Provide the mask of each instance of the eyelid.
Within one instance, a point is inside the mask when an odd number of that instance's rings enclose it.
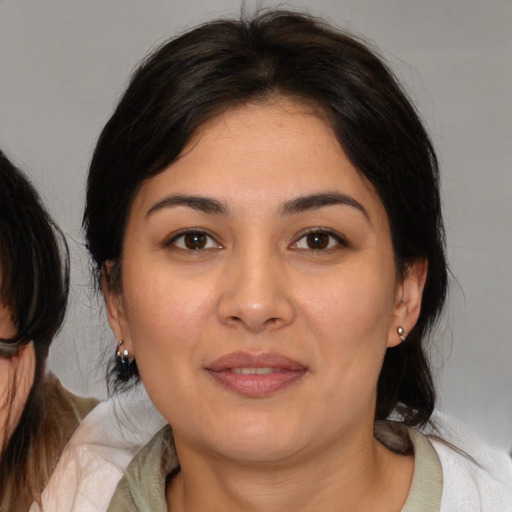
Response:
[[[297,245],[300,240],[311,234],[318,234],[316,233],[326,234],[336,240],[338,246],[345,247],[349,247],[349,243],[345,236],[334,230],[330,228],[315,227],[304,230],[294,237],[294,240],[291,245],[292,248]],[[335,247],[330,247],[325,249],[302,249],[306,250],[318,252],[326,252],[335,249]]]
[[[170,248],[174,248],[188,252],[199,252],[207,250],[212,249],[211,247],[202,249],[195,250],[180,247],[175,244],[176,240],[187,235],[194,234],[199,234],[204,235],[211,239],[214,243],[216,248],[222,248],[222,244],[218,242],[215,236],[207,230],[202,228],[184,228],[172,233],[166,237],[162,244],[163,247]]]

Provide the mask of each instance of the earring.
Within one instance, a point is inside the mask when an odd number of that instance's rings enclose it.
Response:
[[[406,337],[404,335],[404,331],[402,327],[399,326],[397,329],[398,334],[403,343],[404,341],[405,343]]]
[[[125,349],[121,351],[122,346],[124,343],[124,339],[120,339],[118,343],[118,348],[116,354],[116,359],[122,364],[128,364],[129,350]]]
[[[115,357],[115,372],[118,380],[122,382],[127,382],[134,376],[138,375],[136,363],[134,358],[130,358],[128,349],[123,348],[124,341],[122,338],[118,343],[116,352]]]

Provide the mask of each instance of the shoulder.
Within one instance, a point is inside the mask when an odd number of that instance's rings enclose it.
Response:
[[[74,433],[63,452],[58,464],[43,493],[42,500],[44,509],[55,512],[92,511],[105,511],[119,480],[133,457],[166,423],[152,405],[142,387],[138,386],[128,392],[100,403],[89,413]],[[31,511],[35,512],[40,509],[34,504]]]
[[[179,467],[179,463],[175,450],[171,427],[167,425],[162,429],[135,455],[118,484],[108,507],[108,512],[123,512],[144,510],[159,511],[167,510],[165,494],[166,482],[169,476],[175,474]]]
[[[468,512],[512,512],[512,460],[508,454],[490,445],[478,438],[469,428],[441,413],[436,413],[433,419],[434,427],[425,432],[434,448],[440,460],[443,474],[442,512],[457,512],[461,510]]]
[[[13,507],[6,506],[6,501],[11,500],[10,496],[14,496],[17,507],[27,509],[32,500],[40,500],[40,494],[47,484],[59,460],[66,444],[85,415],[99,402],[93,398],[82,398],[68,391],[52,373],[46,373],[37,379],[25,407],[24,413],[15,434],[11,440],[13,459],[18,462],[6,472],[6,483],[12,491],[4,493],[2,502],[8,511]],[[5,510],[1,504],[0,509]]]
[[[45,406],[55,414],[62,420],[64,418],[75,426],[84,419],[87,414],[98,404],[99,400],[93,397],[84,397],[76,395],[62,385],[59,379],[54,374],[49,374],[44,382]]]

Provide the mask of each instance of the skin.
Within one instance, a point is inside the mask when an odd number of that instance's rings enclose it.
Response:
[[[182,471],[167,485],[168,506],[174,511],[211,510],[235,511],[400,510],[406,498],[412,477],[413,458],[392,454],[373,437],[377,382],[386,348],[399,344],[398,325],[408,333],[418,318],[426,270],[425,261],[411,264],[402,282],[397,277],[387,215],[376,193],[348,160],[327,123],[305,106],[281,97],[263,104],[251,104],[225,112],[204,125],[173,165],[144,183],[134,200],[128,220],[122,255],[122,291],[118,294],[103,285],[111,326],[137,363],[145,388],[157,408],[172,426]],[[291,385],[262,397],[248,397],[220,385],[205,368],[220,357],[239,350],[255,355],[276,352],[298,362],[308,370]],[[290,203],[313,194],[343,194],[345,204],[319,204],[293,209]],[[176,195],[206,198],[220,202],[226,212],[200,211],[195,204],[176,201]],[[202,249],[190,250],[195,235],[183,235],[183,229],[201,229]],[[316,238],[307,236],[311,230],[320,230]]]
[[[18,353],[10,358],[0,357],[0,447],[6,443],[18,424],[34,381],[35,367],[35,354],[33,345],[29,344],[21,348]],[[12,312],[0,302],[0,338],[6,339],[16,335],[17,329],[12,318]],[[16,390],[13,398],[12,389]]]

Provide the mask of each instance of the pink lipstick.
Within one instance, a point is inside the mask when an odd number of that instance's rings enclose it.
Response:
[[[236,352],[221,357],[210,364],[205,368],[213,378],[220,384],[236,393],[250,397],[262,397],[270,395],[285,388],[299,380],[309,370],[305,366],[291,359],[275,353],[268,353],[257,355],[241,352]]]

